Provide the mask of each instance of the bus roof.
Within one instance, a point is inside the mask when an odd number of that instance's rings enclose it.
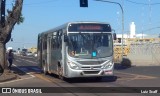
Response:
[[[51,29],[47,31],[45,31],[39,34],[46,34],[51,32],[56,31],[60,29],[64,29],[68,27],[68,25],[72,24],[85,23],[96,23],[94,24],[98,23],[96,24],[109,24],[110,26],[110,24],[106,22],[106,23],[105,22],[101,22],[91,21],[77,21],[73,22],[68,22],[64,24],[57,27]]]

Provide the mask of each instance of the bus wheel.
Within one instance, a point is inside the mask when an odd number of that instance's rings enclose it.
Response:
[[[63,70],[59,65],[58,70],[58,75],[59,79],[63,80],[64,79],[63,74]]]
[[[47,68],[45,63],[43,66],[43,72],[46,76],[48,73]]]

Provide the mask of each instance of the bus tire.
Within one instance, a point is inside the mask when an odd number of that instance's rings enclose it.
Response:
[[[62,80],[64,80],[63,73],[63,69],[60,64],[59,62],[58,64],[58,78]]]
[[[48,73],[47,68],[45,63],[44,65],[43,63],[43,72],[46,76]]]

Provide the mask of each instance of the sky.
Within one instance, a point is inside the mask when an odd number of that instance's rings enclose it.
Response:
[[[78,21],[91,21],[106,22],[110,24],[117,34],[121,34],[122,32],[122,11],[119,5],[114,3],[103,2],[92,0],[88,0],[88,7],[80,7],[79,0],[24,0],[23,5],[22,14],[25,19],[23,23],[19,25],[15,25],[14,30],[13,28],[12,35],[13,41],[9,41],[6,45],[6,47],[14,47],[12,48],[16,50],[19,48],[26,48],[37,47],[37,37],[39,33],[43,32],[63,24],[67,22]],[[122,5],[124,12],[124,34],[129,32],[131,22],[135,22],[136,28],[136,33],[139,34],[143,32],[145,34],[153,35],[160,34],[160,29],[156,27],[160,27],[160,16],[159,12],[160,8],[160,0],[105,0],[108,1],[116,2]],[[11,9],[11,8],[13,4],[12,3],[16,0],[6,0],[6,9]],[[153,30],[148,30],[151,29]]]

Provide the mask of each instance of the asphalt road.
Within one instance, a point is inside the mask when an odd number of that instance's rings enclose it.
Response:
[[[20,77],[21,78],[10,82],[0,83],[0,87],[15,87],[26,88],[30,87],[32,88],[37,87],[45,90],[42,90],[43,94],[23,94],[27,96],[37,96],[51,96],[49,95],[56,96],[60,96],[58,95],[65,96],[108,96],[122,96],[126,95],[133,96],[146,96],[151,95],[155,96],[156,94],[157,96],[160,94],[152,93],[134,93],[126,91],[126,90],[130,90],[133,88],[139,88],[141,92],[146,92],[151,90],[147,88],[148,87],[157,87],[157,89],[153,88],[152,91],[156,91],[156,90],[160,92],[159,88],[158,88],[160,85],[159,80],[160,82],[160,73],[159,66],[155,66],[145,67],[146,66],[140,67],[135,67],[125,68],[118,65],[115,66],[115,76],[114,78],[110,77],[105,77],[100,81],[98,81],[94,78],[76,78],[68,80],[61,80],[57,78],[58,77],[53,74],[47,75],[42,74],[41,72],[42,72],[40,68],[38,68],[37,63],[37,59],[34,57],[17,57],[14,63],[13,69],[16,70],[17,74],[19,74]],[[4,96],[23,96],[20,94],[1,94]],[[50,92],[52,93],[44,93],[45,91]],[[63,92],[55,91],[57,90],[61,90]],[[69,88],[74,88],[74,91],[73,89]],[[129,93],[125,93],[125,91],[127,92]],[[98,87],[98,89],[95,88]],[[59,88],[61,89],[56,89]]]

